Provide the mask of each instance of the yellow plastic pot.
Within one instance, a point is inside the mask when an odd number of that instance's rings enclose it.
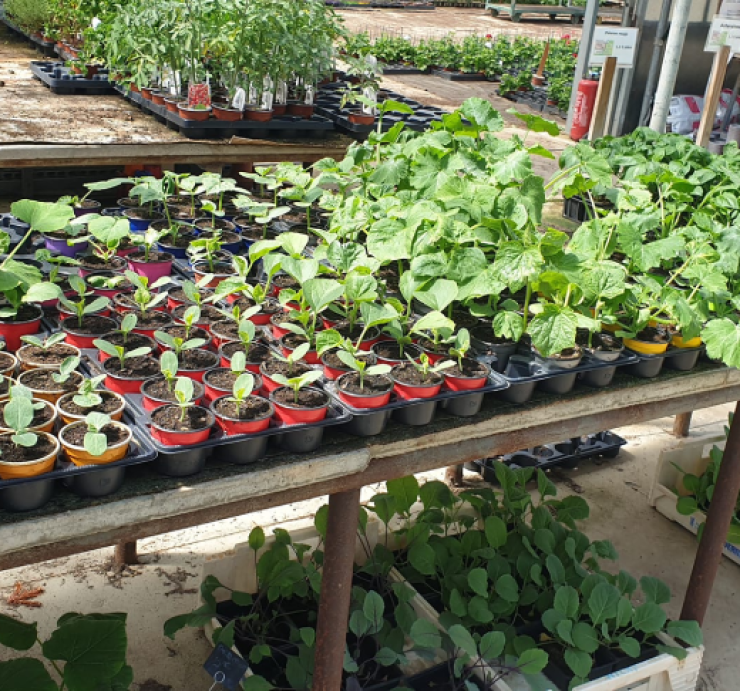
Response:
[[[0,375],[12,378],[15,374],[18,366],[18,358],[14,354],[5,352],[3,353],[4,357],[12,358],[13,362],[12,364],[5,368],[0,369]]]
[[[625,347],[635,352],[647,355],[659,355],[665,353],[669,343],[659,343],[636,340],[637,339],[624,339],[623,342]]]
[[[38,426],[30,427],[28,431],[37,432],[52,433],[58,416],[57,414],[57,410],[53,404],[48,401],[33,398],[33,403],[44,403],[52,412],[52,417],[48,422]],[[11,429],[3,426],[2,416],[0,416],[0,433],[11,432]],[[7,396],[2,399],[7,401]]]
[[[54,445],[54,449],[51,453],[44,457],[36,460],[16,463],[7,462],[0,459],[0,479],[5,480],[19,479],[38,476],[53,470],[60,446],[58,440],[50,434],[41,432],[38,436],[43,436],[52,441]],[[10,433],[0,434],[0,438],[10,438]]]
[[[675,347],[680,348],[696,348],[702,345],[702,339],[698,336],[693,338],[686,341],[678,334],[673,336],[671,340],[671,344]]]
[[[65,432],[80,425],[86,428],[86,424],[83,420],[82,422],[74,422],[62,428],[59,434],[59,439],[63,449],[68,459],[76,466],[97,465],[103,465],[115,462],[123,459],[126,455],[131,441],[132,433],[129,427],[119,422],[109,423],[121,429],[125,430],[127,434],[124,440],[114,446],[110,447],[100,456],[94,456],[86,451],[84,447],[71,444],[65,441]]]
[[[71,401],[77,392],[69,392],[60,397],[56,404],[56,408],[59,415],[65,425],[84,420],[87,415],[75,415],[64,410],[64,405],[66,401]],[[116,392],[102,390],[98,392],[101,396],[115,397],[119,402],[119,407],[109,415],[113,421],[121,421],[126,404],[124,397]]]
[[[58,370],[60,365],[51,365],[44,363],[35,362],[28,357],[28,352],[32,346],[30,344],[26,344],[16,351],[16,356],[20,364],[20,371],[26,371],[34,369],[41,369]],[[63,343],[66,348],[72,349],[77,352],[70,354],[70,357],[81,357],[81,353],[79,349],[69,344]]]
[[[10,387],[15,386],[17,382],[16,381],[15,379],[6,376],[5,378],[9,381],[8,386],[8,390],[4,393],[0,394],[0,401],[7,400],[5,399],[9,398],[9,393]]]
[[[50,403],[54,404],[68,391],[65,389],[54,390],[48,391],[35,389],[24,380],[26,376],[38,370],[34,369],[23,372],[18,376],[18,383],[24,385],[32,392],[33,398],[49,401]],[[72,372],[70,378],[75,388],[78,388],[84,377],[78,372]]]

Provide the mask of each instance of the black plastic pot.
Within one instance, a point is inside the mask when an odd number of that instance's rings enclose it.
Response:
[[[171,477],[187,477],[201,472],[205,466],[206,461],[210,455],[211,448],[196,447],[185,451],[180,451],[169,453],[160,450],[158,455],[154,462],[154,469],[160,474]]]
[[[703,348],[699,347],[690,349],[684,348],[669,348],[665,355],[664,366],[670,369],[681,371],[690,371],[695,367]]]
[[[490,354],[495,356],[495,361],[490,362],[492,369],[500,373],[505,372],[510,357],[516,353],[518,347],[518,343],[509,343],[495,344],[489,343],[482,339],[471,336],[471,343],[478,352]]]
[[[376,436],[384,431],[392,412],[391,410],[383,409],[363,414],[359,414],[353,411],[353,418],[345,425],[345,429],[350,433],[357,436],[364,437]]]
[[[323,439],[324,427],[311,426],[309,425],[303,429],[295,432],[286,432],[278,438],[278,443],[281,449],[294,453],[308,453],[317,449],[320,445]]]
[[[581,382],[586,385],[596,388],[602,388],[608,386],[612,381],[616,372],[617,366],[612,367],[604,367],[604,368],[581,373]]]
[[[245,465],[253,463],[259,460],[265,456],[267,449],[269,437],[264,436],[245,440],[213,448],[212,457],[215,460],[241,465]]]
[[[4,489],[0,490],[0,507],[6,510],[16,512],[23,512],[35,510],[41,507],[48,502],[53,493],[54,485],[54,479],[41,477],[33,482],[29,482],[10,486]]]
[[[658,376],[662,369],[665,359],[664,355],[655,356],[639,355],[639,361],[625,368],[625,371],[629,374],[641,378],[653,378]]]
[[[459,417],[471,417],[477,414],[480,410],[482,406],[484,398],[484,393],[480,392],[472,392],[468,395],[447,399],[442,401],[442,408],[449,414]]]
[[[545,379],[540,380],[538,384],[538,390],[548,393],[555,394],[566,394],[572,391],[579,373],[577,371],[568,372]]]
[[[424,426],[430,424],[435,416],[437,405],[437,400],[433,400],[424,402],[417,403],[404,407],[393,410],[393,419],[403,424],[411,426]]]
[[[123,484],[125,479],[125,466],[115,466],[117,467],[102,468],[93,472],[72,476],[64,481],[66,486],[77,494],[84,497],[100,497],[107,496],[119,490]]]

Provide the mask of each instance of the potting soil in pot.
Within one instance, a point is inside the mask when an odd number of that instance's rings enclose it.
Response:
[[[159,427],[176,432],[186,432],[202,430],[208,427],[210,422],[208,412],[204,409],[196,407],[191,407],[186,409],[184,418],[181,420],[181,411],[177,408],[168,406],[156,409],[151,415],[152,422]]]
[[[64,412],[74,416],[85,416],[91,412],[97,412],[111,415],[110,414],[118,410],[121,405],[121,401],[110,392],[102,391],[96,392],[103,399],[100,404],[90,407],[84,408],[78,405],[71,399],[65,401],[62,408]]]
[[[29,427],[40,427],[50,422],[54,417],[55,412],[53,406],[49,405],[44,405],[43,407],[34,411],[33,419]],[[6,405],[11,401],[8,400],[0,402],[0,421],[4,420],[4,412]],[[4,456],[1,456],[2,460],[5,460]]]
[[[429,386],[438,384],[443,380],[440,374],[431,372],[426,376],[411,363],[405,363],[396,366],[394,373],[394,377],[403,383],[413,386]]]
[[[64,383],[57,383],[52,379],[53,370],[33,369],[23,374],[22,384],[34,390],[41,391],[62,391],[67,392],[72,391],[76,391],[83,378],[82,375],[76,372],[72,372],[69,378]]]
[[[386,392],[392,387],[392,383],[386,377],[378,375],[369,376],[365,376],[364,381],[364,388],[360,388],[360,378],[358,373],[353,373],[348,375],[342,380],[340,390],[352,394],[360,396],[369,396]]]
[[[320,391],[307,389],[300,390],[298,394],[298,399],[296,403],[294,391],[290,389],[283,388],[273,392],[272,396],[275,401],[286,406],[310,409],[319,408],[326,405],[328,401],[328,395]]]
[[[51,365],[60,365],[68,357],[77,355],[78,351],[73,347],[59,343],[46,350],[38,346],[32,345],[25,346],[23,352],[23,359],[27,362],[36,364]]]
[[[111,358],[105,361],[104,366],[106,370],[123,378],[130,379],[144,379],[155,375],[159,373],[159,363],[149,355],[126,359],[122,369],[120,363],[117,359]]]
[[[486,376],[487,370],[483,364],[473,360],[467,359],[463,359],[463,369],[461,371],[456,361],[454,366],[450,367],[445,370],[445,374],[449,374],[450,376],[472,378]]]
[[[99,431],[106,436],[108,447],[114,446],[126,440],[129,435],[125,429],[115,425],[106,425]],[[84,439],[87,432],[87,426],[80,424],[64,431],[63,441],[71,445],[80,447],[84,447]]]
[[[21,463],[41,459],[51,454],[55,451],[56,445],[46,436],[38,435],[36,444],[32,447],[23,447],[15,444],[10,438],[4,439],[0,439],[0,457],[4,463]]]
[[[68,318],[66,328],[76,333],[94,335],[104,334],[110,331],[113,323],[109,318],[96,316],[85,316],[81,326],[75,317]]]
[[[251,420],[260,418],[265,416],[270,409],[269,403],[263,399],[249,397],[238,406],[235,402],[227,400],[220,400],[214,407],[217,413],[225,417],[240,420]]]
[[[193,349],[192,350],[182,351],[179,358],[179,366],[181,370],[196,371],[203,370],[215,366],[218,360],[216,354],[209,351]]]

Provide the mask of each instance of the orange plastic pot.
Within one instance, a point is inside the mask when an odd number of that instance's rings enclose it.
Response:
[[[127,433],[125,438],[121,442],[109,447],[99,456],[95,456],[91,454],[83,447],[71,444],[64,440],[64,433],[78,426],[88,427],[84,421],[74,422],[63,427],[59,434],[59,439],[62,447],[68,459],[76,466],[99,465],[103,465],[115,462],[123,459],[127,454],[131,439],[132,433],[129,427],[119,422],[109,423],[123,430]]]
[[[62,389],[47,391],[37,390],[30,386],[24,381],[24,377],[36,371],[34,370],[29,370],[20,374],[17,380],[19,384],[27,387],[32,392],[33,398],[43,400],[55,404],[68,390]],[[73,385],[77,388],[81,384],[84,377],[78,372],[72,372],[70,377],[73,381]]]
[[[5,480],[9,480],[26,478],[38,476],[53,470],[60,447],[58,440],[53,436],[47,433],[41,432],[38,436],[43,436],[54,443],[54,450],[46,456],[42,458],[30,461],[13,463],[0,460],[0,479]],[[12,435],[8,433],[0,435],[1,438],[8,438]]]
[[[57,401],[56,408],[58,414],[66,426],[85,419],[86,415],[77,415],[64,411],[64,404],[72,400],[77,392],[70,392],[65,394]],[[115,397],[119,401],[119,406],[112,412],[107,414],[115,421],[121,421],[126,404],[125,399],[118,393],[111,391],[102,390],[98,392],[101,396]]]

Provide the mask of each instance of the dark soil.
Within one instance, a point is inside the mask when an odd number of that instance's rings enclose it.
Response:
[[[94,254],[90,255],[86,255],[78,258],[80,265],[86,269],[97,271],[99,270],[120,271],[124,269],[126,265],[126,262],[123,258],[115,256],[110,258],[110,260],[106,260],[99,256]]]
[[[320,408],[328,404],[329,398],[327,394],[319,390],[306,388],[300,390],[298,396],[298,401],[296,405],[294,390],[285,387],[274,390],[271,395],[276,402],[289,406],[310,409]]]
[[[328,352],[323,357],[324,363],[334,369],[347,371],[351,371],[339,358],[336,352]],[[356,356],[357,360],[370,364],[374,364],[376,359],[374,354],[369,354],[367,355]]]
[[[130,351],[140,347],[146,347],[155,348],[156,346],[155,342],[147,336],[133,332],[129,333],[126,343],[124,345],[124,335],[120,332],[114,332],[103,335],[101,338],[116,346],[125,346],[126,351]]]
[[[37,443],[32,447],[25,447],[17,446],[11,441],[10,437],[6,438],[0,439],[0,458],[3,462],[16,463],[42,459],[50,454],[54,451],[55,446],[51,440],[44,436],[37,436]]]
[[[593,350],[602,351],[620,351],[623,347],[622,339],[612,335],[604,333],[599,334],[594,334],[592,338],[592,344],[591,346]]]
[[[260,305],[260,312],[268,314],[275,314],[282,311],[282,307],[278,300],[274,298],[268,298]],[[237,299],[231,306],[238,306],[242,312],[254,306],[254,302],[245,296],[244,296]]]
[[[196,324],[205,324],[209,325],[213,323],[224,319],[224,316],[219,309],[212,305],[200,305],[200,317]],[[192,305],[189,304],[185,305],[180,305],[172,311],[172,316],[177,320],[183,320],[184,314]]]
[[[171,261],[175,258],[170,253],[153,250],[150,252],[148,262],[146,259],[146,253],[143,251],[139,251],[129,254],[127,258],[132,261],[151,263],[157,263]]]
[[[43,348],[30,344],[23,347],[22,358],[25,362],[46,365],[59,365],[68,357],[75,356],[79,353],[76,348],[62,343],[58,343],[45,350]]]
[[[269,413],[270,409],[268,401],[255,396],[251,396],[238,407],[236,403],[227,399],[219,400],[214,407],[216,413],[224,417],[239,420],[256,420],[264,417]]]
[[[172,325],[164,328],[162,331],[174,338],[177,338],[185,340],[198,339],[203,339],[207,342],[210,338],[210,334],[205,330],[199,327],[190,327],[190,334],[186,333],[186,326],[182,325]]]
[[[75,208],[82,208],[86,209],[95,208],[101,206],[100,202],[93,200],[83,200],[85,201],[78,202],[74,204]]]
[[[135,207],[135,213],[129,213],[127,217],[135,219],[144,220],[154,220],[158,219],[160,215],[157,211],[150,211],[149,209],[142,207]],[[134,209],[130,209],[130,211],[134,211]]]
[[[0,394],[6,394],[9,390],[11,383],[11,378],[4,376],[0,376]]]
[[[300,287],[300,283],[295,279],[291,276],[287,274],[279,274],[273,278],[272,284],[282,289],[287,288],[297,289]]]
[[[396,360],[405,362],[408,355],[416,360],[421,354],[421,349],[412,344],[405,346],[403,354],[400,351],[400,347],[398,343],[388,341],[379,343],[374,346],[373,350],[380,358],[390,360]]]
[[[140,329],[155,329],[165,326],[169,326],[172,322],[171,316],[168,313],[159,311],[151,310],[144,315],[140,312],[136,312],[137,318],[137,323],[135,328]]]
[[[225,319],[222,316],[222,319],[211,324],[211,327],[213,334],[220,338],[225,339],[234,340],[238,338],[239,324],[233,320]]]
[[[175,300],[189,305],[194,303],[186,296],[182,288],[177,288],[168,291],[168,296]],[[212,297],[213,291],[209,289],[205,288],[200,288],[199,292],[202,298]]]
[[[339,332],[343,337],[355,340],[361,335],[365,325],[356,322],[354,326],[350,331],[350,325],[348,320],[342,320],[336,324],[333,328]],[[371,338],[378,333],[374,328],[370,328],[365,336],[366,340],[372,339]]]
[[[478,378],[487,375],[487,369],[483,364],[473,359],[467,358],[462,358],[463,367],[462,372],[457,363],[454,366],[444,370],[444,373],[454,377],[471,378]]]
[[[581,349],[578,347],[573,348],[568,348],[558,353],[548,356],[547,359],[562,360],[569,360],[574,359],[582,355]]]
[[[63,327],[76,334],[89,335],[95,335],[108,333],[116,326],[115,321],[109,318],[92,315],[88,315],[83,318],[82,326],[79,324],[76,318],[69,318],[64,321]]]
[[[230,393],[233,389],[234,384],[240,375],[234,372],[229,369],[220,367],[215,369],[210,370],[203,376],[208,385],[216,389],[228,392]],[[254,380],[254,390],[261,388],[261,380],[259,376],[252,373]]]
[[[491,326],[483,326],[475,328],[471,331],[471,335],[478,339],[484,343],[492,345],[503,345],[513,343],[510,340],[495,336]]]
[[[400,364],[393,367],[392,373],[394,378],[404,384],[415,386],[427,386],[439,384],[444,380],[440,373],[429,372],[426,378],[412,363],[408,363]]]
[[[118,358],[109,358],[103,363],[103,367],[107,372],[121,377],[125,379],[132,379],[136,380],[149,378],[159,373],[159,362],[150,355],[147,355],[125,360],[123,369]]]
[[[280,374],[288,378],[296,377],[301,375],[310,370],[310,366],[300,361],[294,363],[292,373],[288,364],[287,363],[273,359],[267,359],[261,363],[261,367],[266,375],[271,376],[275,374]]]
[[[449,354],[450,348],[453,346],[449,344],[440,344],[436,345],[431,341],[427,339],[423,339],[418,343],[425,351],[440,355],[445,355]]]
[[[77,416],[86,415],[91,412],[98,412],[110,415],[119,409],[121,402],[112,392],[101,390],[96,392],[102,399],[101,404],[88,408],[84,408],[76,404],[71,398],[64,401],[60,407],[65,412]]]
[[[198,260],[193,265],[193,269],[196,274],[213,274],[217,276],[229,276],[236,275],[237,271],[231,263],[227,261],[214,261],[211,266],[207,260]]]
[[[235,227],[233,223],[224,219],[216,217],[217,218],[202,218],[195,221],[194,226],[201,230],[207,230],[217,229],[222,231],[222,237],[226,237],[229,232],[232,232]],[[236,233],[232,233],[236,236],[233,240],[225,240],[225,242],[237,241],[238,237]],[[205,232],[203,235],[209,236]]]
[[[52,405],[45,403],[43,407],[38,410],[34,410],[34,415],[30,427],[39,427],[51,421],[54,416],[54,410]],[[11,400],[0,401],[0,420],[4,420],[4,411],[6,406]]]
[[[263,226],[256,224],[249,226],[242,226],[242,237],[251,240],[256,240],[265,239],[272,239],[277,237],[277,233],[269,227],[265,233]]]
[[[296,312],[293,310],[290,311],[282,309],[275,313],[270,319],[270,323],[275,326],[279,326],[283,323],[289,323],[298,324],[300,323],[295,316],[290,316]]]
[[[193,240],[197,237],[194,233],[182,231],[179,231],[173,240],[172,235],[168,235],[162,238],[159,242],[162,245],[166,247],[171,247],[181,249],[189,247]]]
[[[270,360],[270,352],[268,348],[261,344],[254,343],[250,345],[247,355],[247,363],[260,363]],[[230,342],[222,346],[222,351],[225,356],[230,359],[237,352],[246,352],[244,346],[241,342]]]
[[[472,315],[469,312],[454,310],[451,317],[457,328],[466,328],[470,329],[478,324],[478,318]]]
[[[282,341],[286,348],[290,349],[291,351],[303,344],[308,342],[306,338],[302,336],[297,334],[289,333],[282,340]]]
[[[19,308],[15,316],[11,317],[5,317],[0,319],[0,323],[7,323],[9,322],[14,323],[31,321],[35,319],[40,319],[42,315],[41,309],[33,305],[22,304]],[[7,303],[3,302],[0,306],[7,306]]]
[[[388,392],[393,386],[393,382],[389,377],[382,375],[366,376],[364,380],[364,388],[360,388],[360,376],[356,371],[344,376],[339,388],[343,391],[352,394],[369,396]]]
[[[197,349],[182,351],[179,358],[179,368],[183,370],[192,371],[199,371],[214,367],[218,364],[218,356],[214,353],[209,351]]]
[[[51,238],[55,240],[70,240],[76,237],[69,234],[63,230],[58,231],[54,231],[46,232],[43,235]]]
[[[174,387],[171,390],[165,378],[160,376],[149,380],[142,385],[142,393],[146,393],[147,396],[158,401],[176,402]],[[194,400],[200,399],[203,394],[203,385],[199,382],[193,380],[194,390]]]
[[[239,242],[241,239],[240,235],[232,230],[223,230],[219,232],[218,237],[222,244],[231,244]],[[216,235],[212,230],[207,230],[200,235],[201,238],[212,238]],[[196,224],[197,227],[201,228],[197,223]]]
[[[84,438],[88,427],[84,424],[80,424],[66,430],[62,436],[62,441],[75,446],[84,447]],[[112,447],[124,441],[128,436],[127,431],[115,425],[107,425],[100,430],[107,438],[107,446]]]
[[[70,391],[76,391],[83,380],[83,376],[78,372],[72,372],[67,381],[62,384],[55,382],[52,378],[53,370],[35,369],[22,373],[19,377],[19,382],[31,389],[45,392]]]
[[[652,327],[647,327],[637,334],[638,335],[634,338],[639,341],[661,343],[666,343],[669,339],[669,335],[665,330]]]
[[[152,412],[151,418],[153,423],[164,429],[177,432],[186,432],[202,430],[208,427],[210,422],[208,411],[202,407],[196,406],[192,406],[186,409],[184,419],[181,420],[181,412],[178,406],[163,406]]]

